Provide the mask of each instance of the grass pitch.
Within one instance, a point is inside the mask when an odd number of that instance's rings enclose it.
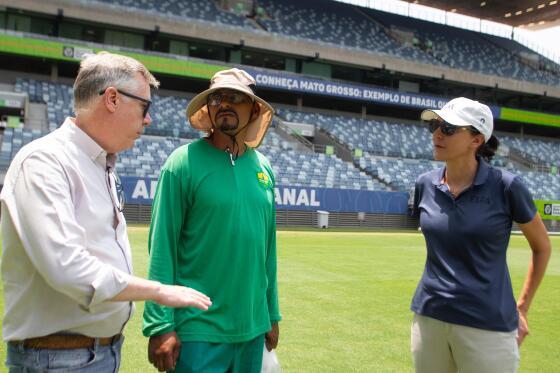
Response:
[[[279,360],[285,372],[409,372],[413,370],[409,350],[410,326],[412,315],[409,306],[411,298],[424,266],[425,250],[423,237],[417,233],[396,233],[338,232],[313,230],[309,231],[278,231],[279,283],[280,301],[283,320],[280,325]],[[560,237],[552,237],[553,253],[546,276],[529,313],[530,335],[522,345],[520,372],[560,372],[560,262]],[[141,319],[143,304],[138,302],[136,313],[126,328],[121,371],[133,373],[154,371],[147,361],[147,339],[141,335]],[[513,236],[510,243],[508,262],[516,295],[521,288],[530,256],[530,250],[523,236]],[[129,230],[136,275],[145,276],[147,267],[147,226],[131,226]],[[0,346],[0,360],[5,361],[5,344]]]

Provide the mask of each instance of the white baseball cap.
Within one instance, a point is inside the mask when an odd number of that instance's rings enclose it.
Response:
[[[486,142],[491,138],[493,130],[493,118],[491,110],[488,106],[476,101],[464,97],[461,97],[450,100],[441,110],[426,110],[422,112],[421,119],[425,121],[440,118],[451,125],[464,127],[471,126],[477,129],[484,137]]]

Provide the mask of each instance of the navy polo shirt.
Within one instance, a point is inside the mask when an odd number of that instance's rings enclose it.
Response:
[[[444,167],[421,175],[416,182],[413,214],[419,215],[420,223],[427,247],[427,258],[424,271],[413,298],[411,308],[416,313],[443,321],[492,331],[512,331],[518,327],[518,316],[506,259],[506,254],[513,222],[528,223],[535,217],[536,209],[531,194],[519,177],[506,171],[492,167],[479,158],[474,184],[454,199],[446,185],[441,183],[444,173]]]

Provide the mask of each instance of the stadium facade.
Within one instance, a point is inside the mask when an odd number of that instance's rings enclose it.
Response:
[[[186,123],[183,111],[193,94],[205,88],[214,72],[230,66],[242,67],[256,77],[260,95],[273,103],[278,113],[261,149],[274,163],[279,225],[317,225],[318,210],[330,212],[330,226],[395,227],[414,227],[417,223],[408,216],[410,191],[418,174],[440,166],[432,160],[430,134],[418,120],[421,109],[442,107],[451,97],[466,96],[489,104],[496,119],[497,136],[503,144],[494,164],[522,175],[533,194],[550,230],[560,230],[560,196],[560,66],[514,41],[332,1],[260,0],[231,1],[65,0],[42,1],[20,0],[16,3],[0,0],[0,118],[3,128],[0,151],[0,178],[21,146],[57,128],[72,111],[72,82],[83,54],[106,50],[129,55],[143,62],[162,81],[162,88],[154,94],[153,123],[133,148],[122,154],[117,167],[127,194],[126,214],[129,221],[147,221],[160,167],[172,150],[201,136]]]

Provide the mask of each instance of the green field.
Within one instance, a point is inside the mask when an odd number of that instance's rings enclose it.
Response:
[[[279,275],[280,298],[283,320],[280,325],[281,334],[278,352],[280,362],[285,372],[411,372],[412,366],[409,350],[409,331],[412,314],[409,310],[410,300],[423,268],[425,253],[423,237],[416,233],[381,233],[314,231],[279,231],[278,237]],[[553,254],[547,274],[529,314],[531,332],[521,349],[521,372],[559,372],[560,366],[560,237],[554,237],[553,241]],[[142,304],[138,303],[137,311],[126,329],[126,340],[123,351],[122,372],[142,372],[153,371],[147,361],[147,340],[140,334]],[[523,237],[512,236],[508,258],[516,295],[521,287],[531,253]],[[134,257],[135,273],[145,277],[147,265],[147,227],[130,227],[129,232]],[[5,360],[5,345],[0,346],[0,359]]]

